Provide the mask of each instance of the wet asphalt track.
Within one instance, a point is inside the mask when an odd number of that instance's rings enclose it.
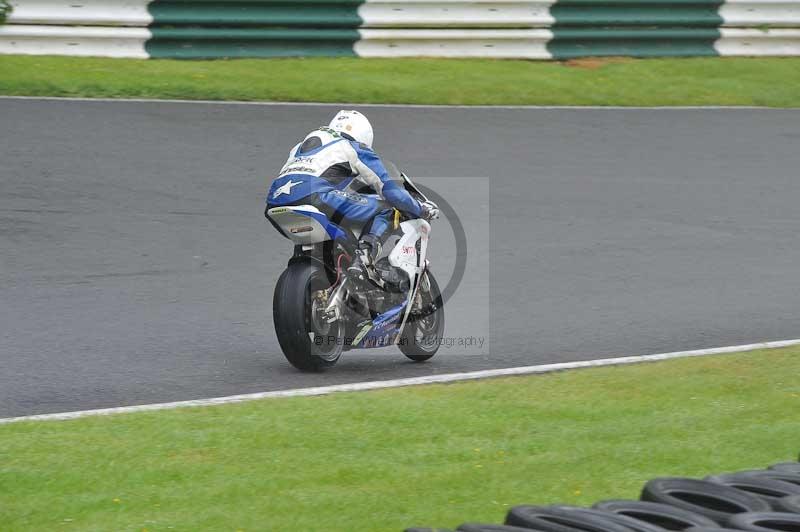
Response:
[[[262,218],[266,176],[282,165],[288,149],[305,131],[327,121],[336,107],[0,100],[0,417],[198,398],[288,388],[725,345],[800,337],[800,110],[528,110],[363,108],[376,127],[376,149],[415,176],[459,176],[463,179],[419,179],[449,198],[471,238],[466,279],[448,307],[448,336],[491,336],[483,347],[444,348],[430,364],[414,365],[393,348],[346,355],[334,371],[317,376],[297,373],[283,360],[271,324],[271,290],[292,249]],[[446,278],[453,261],[452,237],[444,224],[434,226],[432,260],[439,276]]]

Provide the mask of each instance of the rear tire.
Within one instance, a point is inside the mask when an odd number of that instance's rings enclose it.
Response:
[[[800,514],[800,495],[795,496],[791,496],[782,498],[777,500],[773,505],[775,507],[776,511],[783,512],[795,513]]]
[[[285,357],[294,367],[302,371],[320,372],[334,366],[341,356],[343,348],[343,327],[340,321],[328,324],[319,319],[316,311],[320,306],[313,296],[314,291],[328,288],[331,284],[324,270],[319,266],[311,262],[296,262],[289,265],[279,278],[275,289],[273,301],[273,319],[277,337]]]
[[[773,471],[790,474],[794,474],[800,476],[800,463],[794,462],[784,462],[771,465],[768,469]]]
[[[574,532],[579,530],[589,532],[632,532],[630,528],[619,524],[595,513],[577,512],[564,507],[552,506],[519,505],[511,508],[506,515],[505,524],[547,532]]]
[[[591,514],[624,526],[628,527],[631,532],[664,532],[664,528],[652,524],[629,516],[608,511],[567,505],[556,505],[552,508],[557,508],[563,510],[575,512],[579,514]]]
[[[744,512],[767,512],[771,510],[770,504],[756,495],[727,486],[707,481],[688,478],[666,477],[651,480],[645,484],[641,496],[641,500],[667,504],[674,507],[684,509],[707,517],[721,524],[726,522],[731,515]]]
[[[772,508],[775,508],[775,503],[779,498],[794,495],[800,495],[800,486],[794,483],[778,480],[765,475],[757,475],[758,471],[754,472],[746,471],[744,472],[709,476],[704,479],[705,480],[729,486],[752,494],[763,499],[769,503]],[[774,471],[769,471],[772,473],[778,473]]]
[[[426,271],[423,275],[426,275],[430,285],[430,289],[428,293],[421,292],[423,309],[433,309],[417,315],[410,314],[405,325],[398,345],[402,353],[408,358],[416,362],[423,362],[433,357],[439,349],[444,331],[445,319],[442,296],[438,284],[430,271]]]
[[[739,529],[743,531],[791,531],[800,530],[800,515],[791,513],[773,512],[749,512],[733,515],[729,520],[727,525],[735,529]]]
[[[668,530],[683,530],[691,526],[709,527],[713,528],[719,525],[711,519],[693,512],[664,504],[643,501],[621,500],[607,500],[596,503],[592,508],[603,511],[610,512],[634,518]]]

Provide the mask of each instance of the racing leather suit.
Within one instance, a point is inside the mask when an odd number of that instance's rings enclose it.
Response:
[[[310,133],[290,151],[289,158],[271,185],[267,197],[267,209],[280,206],[308,204],[316,207],[335,223],[345,225],[359,225],[363,228],[362,239],[375,239],[379,242],[391,224],[393,208],[403,212],[415,219],[422,215],[422,206],[404,188],[390,178],[378,155],[367,146],[346,137],[331,129],[323,127]],[[370,186],[377,194],[361,194],[356,191],[363,186]]]

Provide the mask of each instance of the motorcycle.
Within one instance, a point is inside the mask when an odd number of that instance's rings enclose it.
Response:
[[[278,341],[287,360],[301,371],[322,371],[334,366],[346,350],[369,349],[397,345],[404,355],[415,362],[427,361],[437,353],[444,331],[445,317],[441,293],[426,256],[431,226],[427,220],[408,218],[395,209],[391,234],[385,238],[383,249],[388,252],[378,257],[365,282],[349,278],[346,271],[357,247],[360,228],[341,225],[310,204],[270,208],[266,216],[282,235],[295,243],[294,252],[276,285],[273,301],[273,319]],[[404,173],[399,174],[403,186],[418,201],[427,201],[426,197]]]

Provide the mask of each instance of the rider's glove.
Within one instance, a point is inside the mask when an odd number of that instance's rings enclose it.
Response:
[[[421,204],[421,217],[427,220],[439,219],[440,212],[439,208],[433,201],[427,200]]]

